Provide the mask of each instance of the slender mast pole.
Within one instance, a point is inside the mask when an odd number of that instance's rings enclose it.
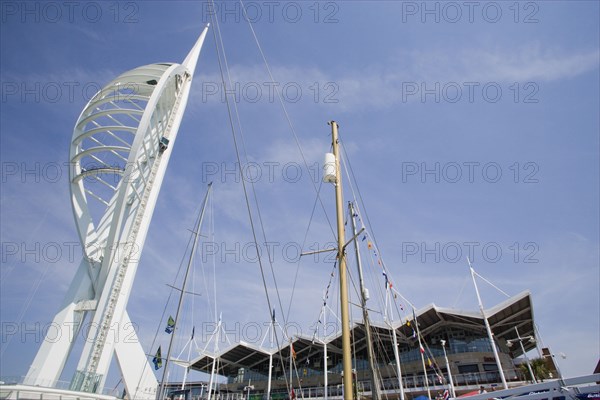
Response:
[[[269,369],[268,373],[267,394],[267,399],[271,398],[272,373],[273,365],[273,356],[272,352],[269,356]],[[272,346],[275,341],[274,339],[275,329],[275,310],[274,308],[271,316],[270,333],[269,331],[270,341],[270,346]]]
[[[448,376],[449,380],[450,392],[450,397],[455,398],[456,398],[456,395],[454,387],[453,379],[447,354],[446,349],[446,341],[442,339],[441,343],[442,343],[443,352],[445,360]]]
[[[487,318],[486,316],[476,281],[474,269],[473,269],[469,258],[467,258],[473,282],[478,300],[480,311],[482,315],[487,332],[493,352],[499,372],[504,388],[504,389],[508,389],[508,387],[499,357],[495,342],[493,338],[493,334]]]
[[[164,397],[165,380],[174,340],[178,328],[179,320],[179,316],[181,311],[187,280],[197,246],[199,236],[199,232],[203,219],[209,195],[212,188],[212,181],[208,186],[208,188],[203,203],[202,209],[193,233],[195,236],[184,278],[179,298],[175,321],[174,329],[171,335],[166,360],[165,358],[164,368],[161,381],[160,388],[158,392],[158,400],[162,400]]]
[[[216,337],[214,345],[214,356],[211,371],[209,382],[207,397],[209,400],[213,398],[213,388],[215,372],[216,372],[217,356],[219,346],[218,345],[220,337],[222,319],[222,315],[220,315],[218,321],[217,327],[215,331]],[[215,337],[214,335],[213,333],[213,337]]]
[[[392,331],[393,338],[394,354],[395,359],[396,363],[396,372],[398,377],[398,381],[400,393],[400,400],[405,400],[405,396],[401,368],[396,329],[393,325],[393,309],[390,305],[389,309],[390,319],[388,323]],[[386,286],[386,303],[389,298],[391,304],[390,291],[389,282]]]
[[[422,344],[420,331],[418,322],[414,308],[413,307],[413,312],[414,322],[416,330],[421,358],[424,375],[424,382],[426,386],[427,394],[428,398],[431,399],[431,394],[427,372],[424,359],[424,348]]]
[[[291,386],[290,395],[290,399],[292,399],[292,393],[294,393],[293,382],[293,346],[292,337],[289,338],[290,342],[290,351],[289,364],[290,388]]]
[[[342,334],[343,374],[344,400],[353,400],[353,389],[352,380],[353,380],[352,367],[350,337],[349,307],[347,283],[347,272],[345,252],[345,230],[344,232],[342,178],[340,164],[340,158],[338,134],[338,124],[334,121],[329,121],[332,131],[332,137],[333,153],[335,157],[336,180],[335,185],[338,241],[337,257],[339,265],[340,281],[340,302],[341,312]]]
[[[327,319],[326,315],[327,311],[324,304],[323,309],[324,310],[323,317],[323,335],[324,357],[323,361],[324,365],[324,400],[328,400],[328,364],[327,341],[326,343],[327,338],[326,335]]]
[[[321,317],[322,315],[322,320],[323,338],[321,339],[317,336],[319,335],[318,326],[313,336],[313,344],[315,340],[323,345],[323,382],[324,392],[323,399],[328,400],[328,366],[327,362],[328,356],[327,354],[326,329],[327,324],[326,319],[327,308],[326,303],[326,292],[323,297],[323,302],[322,309],[321,313],[319,317],[319,323],[321,323]]]
[[[356,237],[357,233],[355,221],[355,213],[353,203],[349,201],[348,205],[352,229],[352,233],[354,237],[354,243],[355,253],[358,271],[360,291],[361,293],[361,305],[363,316],[363,321],[365,328],[368,356],[370,371],[371,387],[372,399],[379,399],[379,386],[377,381],[375,365],[375,355],[371,338],[371,331],[369,317],[367,307],[367,295],[364,285],[364,281],[359,249]]]

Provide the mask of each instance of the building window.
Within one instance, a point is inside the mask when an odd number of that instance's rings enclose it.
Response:
[[[459,373],[478,373],[479,371],[478,365],[476,364],[469,364],[465,365],[459,365],[458,368]]]
[[[483,364],[483,367],[484,371],[498,371],[498,368],[496,364]]]

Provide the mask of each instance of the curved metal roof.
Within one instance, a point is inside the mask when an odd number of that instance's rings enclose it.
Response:
[[[283,343],[279,348],[267,349],[242,342],[239,342],[215,355],[205,354],[189,362],[192,369],[210,373],[214,357],[218,359],[218,374],[228,376],[236,375],[239,368],[243,368],[267,375],[270,358],[272,354],[274,359],[290,360],[290,343]],[[516,327],[521,337],[535,336],[533,310],[530,292],[524,291],[485,311],[487,317],[495,337],[502,343],[517,338]],[[478,329],[485,330],[483,318],[479,312],[467,311],[441,307],[432,304],[415,313],[421,334],[424,337],[445,325],[459,326],[469,329]],[[322,359],[323,343],[319,340],[302,336],[292,339],[297,365],[309,364],[311,359]],[[392,332],[390,327],[385,325],[372,324],[371,330],[378,338],[378,346],[385,351],[392,352]],[[351,328],[354,348],[358,355],[366,351],[364,324],[353,323]],[[335,365],[338,359],[341,359],[341,331],[338,334],[326,340],[328,356],[331,361],[330,365]],[[393,325],[397,331],[399,342],[415,347],[416,339],[412,339],[412,328],[407,322],[413,323],[412,318],[403,324],[399,322]],[[511,347],[512,356],[517,357],[523,354],[519,345]],[[535,347],[535,342],[523,341],[524,349],[528,351]],[[311,364],[311,368],[321,369],[323,366]]]

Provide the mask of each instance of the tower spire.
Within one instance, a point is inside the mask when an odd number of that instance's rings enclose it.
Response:
[[[124,73],[109,83],[89,101],[75,124],[70,153],[70,185],[73,210],[84,254],[83,258],[63,302],[51,325],[61,330],[61,336],[44,339],[26,377],[25,384],[53,387],[59,378],[87,314],[89,327],[75,375],[71,383],[71,390],[98,393],[102,391],[113,355],[117,360],[129,398],[154,399],[157,381],[134,331],[126,309],[149,226],[171,152],[185,110],[198,57],[207,31],[206,26],[182,64],[150,64]],[[125,337],[129,340],[116,340]]]

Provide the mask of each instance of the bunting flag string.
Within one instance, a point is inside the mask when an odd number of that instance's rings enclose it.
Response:
[[[337,266],[337,260],[334,264],[332,271],[330,275],[330,279],[326,288],[326,290],[323,301],[323,306],[326,306],[328,298],[329,298],[329,291],[331,287],[333,279],[335,275],[335,270]]]
[[[442,384],[443,384],[443,376],[439,374],[436,370],[436,376],[438,380],[439,383]]]
[[[323,307],[326,307],[329,296],[329,292],[332,284],[333,279],[335,275],[335,271],[337,267],[337,259],[334,263],[332,270],[330,274],[330,278],[324,295],[323,298]],[[318,330],[318,325],[322,324],[321,315],[319,315],[318,320],[318,324],[315,328],[313,339],[316,335]]]
[[[354,217],[357,217],[365,233],[362,236],[361,241],[366,242],[368,251],[372,255],[372,260],[376,260],[377,265],[381,266],[381,272],[384,279],[384,286],[386,290],[393,288],[393,284],[388,274],[384,263],[380,253],[374,243],[365,227],[362,223],[359,214],[355,213]],[[419,352],[427,358],[427,365],[436,372],[436,376],[440,383],[443,383],[443,378],[439,373],[439,368],[435,362],[435,358],[428,347],[427,350],[423,345],[423,343],[419,343]],[[413,316],[412,323],[407,317],[406,325],[412,329],[412,339],[416,339],[419,334],[417,326],[418,322],[414,308],[412,310]],[[393,290],[394,299],[398,298],[395,290]],[[404,311],[404,307],[401,303],[399,306],[400,310]]]
[[[361,240],[362,242],[366,241],[368,251],[376,262],[381,268],[382,274],[385,282],[384,285],[385,289],[393,289],[393,284],[387,272],[385,265],[381,256],[364,225],[363,224],[364,233]],[[419,344],[419,352],[427,357],[427,363],[430,368],[436,371],[436,375],[438,380],[442,379],[439,383],[443,382],[443,378],[439,373],[439,369],[435,361],[435,357],[431,358],[429,357],[433,355],[429,349],[426,350],[423,344]],[[406,325],[412,329],[412,339],[416,339],[419,334],[416,325],[418,323],[414,308],[412,309],[413,317],[412,322],[407,317]],[[399,308],[404,312],[404,307],[400,303]],[[395,289],[394,292],[394,299],[398,298]],[[360,216],[356,215],[359,220],[360,222]]]
[[[385,280],[385,288],[392,288],[393,285],[387,274],[383,261],[373,243],[371,240],[368,240],[367,245],[368,250],[371,250],[373,256],[377,263],[382,269],[382,274]],[[366,232],[363,236],[362,241],[367,240],[367,234]]]

